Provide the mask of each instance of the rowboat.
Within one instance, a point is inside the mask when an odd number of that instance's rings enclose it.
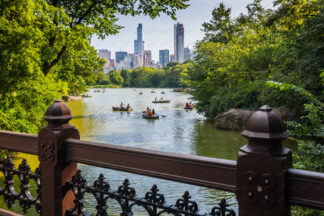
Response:
[[[124,111],[129,112],[133,111],[133,108],[121,107],[112,107],[113,111]]]
[[[91,98],[93,96],[89,95],[81,95],[82,98]]]
[[[156,101],[152,101],[152,103],[170,103],[170,100],[158,100]]]
[[[148,119],[159,119],[159,115],[155,114],[151,116],[148,115],[144,113],[143,116],[143,118]]]
[[[184,109],[189,110],[195,109],[194,108],[194,106],[190,106],[192,107],[184,107]]]

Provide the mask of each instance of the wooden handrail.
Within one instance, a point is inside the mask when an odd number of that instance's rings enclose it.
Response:
[[[154,177],[181,182],[196,185],[233,192],[235,191],[236,179],[236,161],[189,155],[183,155],[143,149],[119,146],[115,145],[95,143],[71,139],[66,139],[66,159],[69,161],[118,170]]]
[[[6,131],[0,130],[0,148],[3,149],[15,151],[20,152],[37,155],[38,154],[37,135],[28,134],[16,132]]]
[[[198,156],[177,154],[143,149],[91,142],[74,139],[67,139],[65,142],[65,160],[90,165],[154,177],[217,189],[232,192],[236,192],[236,161]],[[288,198],[291,204],[320,209],[324,209],[324,173],[315,172],[295,169],[289,169],[287,178],[288,186]],[[0,148],[3,149],[26,153],[37,155],[37,135],[26,134],[0,130]]]
[[[289,169],[288,174],[288,182],[289,182],[288,186],[289,190],[288,194],[291,205],[299,205],[307,207],[320,209],[324,210],[324,173],[315,172],[295,169]]]

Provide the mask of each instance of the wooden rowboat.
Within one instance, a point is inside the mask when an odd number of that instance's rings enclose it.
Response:
[[[93,96],[89,95],[81,95],[82,98],[91,98]]]
[[[152,101],[152,103],[170,103],[170,100],[158,100],[156,101]]]
[[[144,113],[143,116],[143,118],[148,119],[159,119],[159,115],[155,114],[151,116],[147,115]]]
[[[122,111],[129,112],[133,111],[133,108],[128,108],[128,109],[125,107],[120,108],[122,107],[112,107],[113,111]]]

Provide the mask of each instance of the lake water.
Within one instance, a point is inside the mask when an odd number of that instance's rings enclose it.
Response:
[[[123,88],[121,89],[108,89],[104,92],[94,93],[93,89],[88,93],[94,97],[68,103],[74,117],[71,123],[79,129],[82,140],[93,141],[104,143],[176,153],[204,156],[236,160],[237,155],[239,148],[248,142],[237,132],[214,129],[213,124],[209,122],[201,115],[194,110],[184,110],[183,108],[185,103],[190,100],[190,94],[172,92],[171,89],[155,89],[155,93],[150,93],[151,89],[139,89]],[[210,211],[224,196],[234,209],[237,209],[235,197],[232,193],[224,192],[206,188],[127,173],[80,164],[79,168],[89,184],[93,183],[100,173],[103,173],[109,182],[112,189],[117,189],[122,183],[125,178],[128,178],[131,184],[136,190],[137,196],[143,197],[145,192],[149,191],[153,184],[157,184],[160,193],[164,194],[168,205],[175,204],[175,201],[182,196],[185,191],[189,191],[192,197],[198,204],[199,208],[202,212]],[[160,115],[160,120],[148,120],[142,118],[142,113],[147,107],[154,108],[156,113]],[[135,110],[129,113],[123,112],[112,112],[112,106],[118,106],[122,102],[125,104],[129,103]],[[119,215],[121,210],[117,203],[113,202],[108,202],[109,215]],[[86,207],[89,207],[89,212],[94,213],[96,203],[93,197],[87,196],[87,202]],[[170,104],[153,104],[154,97],[172,100]],[[136,207],[134,215],[145,215],[142,209]],[[160,94],[163,90],[167,94]],[[142,96],[138,93],[142,91]]]

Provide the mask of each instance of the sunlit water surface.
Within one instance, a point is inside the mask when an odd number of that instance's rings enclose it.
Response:
[[[209,122],[201,115],[194,110],[188,111],[183,109],[185,102],[189,101],[190,95],[183,93],[176,93],[171,91],[171,89],[155,89],[156,93],[150,93],[151,89],[138,89],[125,88],[121,89],[108,89],[103,93],[95,93],[91,89],[89,93],[94,97],[68,103],[75,118],[70,122],[79,129],[82,140],[93,141],[104,143],[176,153],[204,156],[236,160],[238,149],[247,142],[238,132],[219,130],[214,129],[213,124]],[[160,193],[164,194],[168,204],[175,204],[175,201],[182,196],[185,191],[189,191],[193,200],[197,201],[199,208],[203,213],[211,210],[213,206],[219,203],[220,199],[225,197],[235,210],[237,210],[236,200],[233,194],[206,188],[148,177],[117,171],[79,164],[79,168],[86,179],[88,183],[93,183],[100,173],[103,173],[109,182],[112,189],[117,189],[122,183],[125,178],[128,178],[131,184],[136,190],[137,196],[143,197],[145,193],[150,190],[153,184],[157,184]],[[160,116],[160,120],[151,120],[143,119],[141,113],[148,107],[153,108]],[[130,103],[135,111],[129,113],[123,112],[112,112],[112,106],[118,106],[122,102],[125,104]],[[118,215],[122,212],[116,201],[108,201],[108,211],[109,215]],[[95,213],[96,202],[91,195],[86,197],[87,201],[86,206],[91,213]],[[156,97],[171,100],[170,104],[153,104],[152,101]],[[135,208],[134,215],[146,215],[142,208]],[[160,94],[163,90],[167,94]],[[138,94],[142,91],[143,95]]]

